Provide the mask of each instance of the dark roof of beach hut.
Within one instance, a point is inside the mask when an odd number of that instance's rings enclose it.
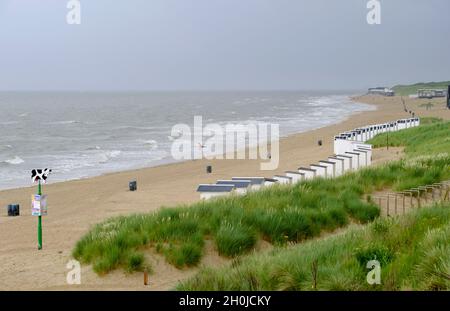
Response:
[[[249,180],[218,180],[216,184],[219,185],[233,185],[237,188],[247,188],[251,185],[251,181]]]
[[[230,192],[234,190],[234,185],[228,185],[208,184],[200,184],[197,189],[197,192]]]
[[[263,184],[263,183],[265,180],[265,178],[263,177],[232,177],[232,180],[245,180],[250,181],[251,185],[258,185]]]

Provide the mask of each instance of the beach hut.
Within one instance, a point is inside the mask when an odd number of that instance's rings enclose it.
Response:
[[[406,128],[410,128],[411,126],[411,119],[406,119]]]
[[[237,180],[241,180],[250,181],[252,191],[253,190],[257,190],[261,188],[261,187],[265,185],[265,179],[267,178],[261,177],[232,177],[233,182],[234,181]]]
[[[393,132],[397,131],[397,125],[396,120],[395,122],[391,122],[390,125],[389,132]]]
[[[314,169],[303,167],[299,167],[298,170],[299,172],[304,174],[304,176],[305,180],[309,180],[314,178],[316,175],[316,170]]]
[[[352,142],[347,135],[342,135],[342,134],[338,136],[335,136],[334,139],[334,153],[337,154],[342,154],[346,152],[347,151],[351,151],[352,149]]]
[[[371,125],[371,137],[374,138],[372,137],[376,136],[377,132],[376,131],[376,125]]]
[[[305,176],[304,174],[297,171],[287,171],[285,172],[286,176],[293,178],[292,179],[292,183],[296,183],[301,181],[304,180]]]
[[[372,149],[362,148],[357,149],[355,150],[358,151],[366,152],[366,166],[371,166],[372,162]]]
[[[356,143],[358,144],[354,144],[354,150],[359,150],[367,152],[366,161],[366,165],[369,166],[371,165],[372,155],[372,145],[368,144],[360,143]]]
[[[359,141],[363,141],[363,137],[362,132],[360,129],[356,129],[351,132],[354,134],[354,139],[352,140]]]
[[[343,167],[344,169],[344,161],[345,160],[334,157],[329,157],[328,160],[329,161],[334,163],[335,167],[334,176],[336,177],[341,176],[344,172]]]
[[[370,133],[370,127],[366,127],[364,128],[365,132],[365,141],[369,140],[371,138]]]
[[[251,181],[247,180],[219,180],[215,183],[218,185],[233,185],[235,188],[235,193],[240,194],[246,194],[248,190],[251,186]]]
[[[228,185],[206,184],[200,184],[197,189],[197,192],[201,193],[200,194],[200,199],[208,200],[214,197],[222,196],[227,195],[233,192],[235,188],[234,185]]]
[[[381,124],[377,124],[376,127],[376,134],[375,135],[381,134],[382,132],[382,125]]]
[[[372,149],[372,145],[370,144],[365,143],[361,142],[354,142],[352,145],[353,149],[363,148],[368,149]]]
[[[279,175],[275,175],[274,177],[273,175],[273,179],[277,180],[278,183],[283,184],[290,184],[292,182],[292,178],[287,176]]]
[[[321,160],[320,162],[319,160],[319,164],[325,166],[327,170],[327,177],[331,178],[335,177],[335,163],[330,161],[325,160]]]
[[[352,157],[352,170],[358,170],[360,166],[360,153],[358,153],[353,151],[351,152],[346,152],[345,154]]]
[[[264,178],[264,186],[268,186],[269,187],[278,183],[278,180],[271,178]]]
[[[366,129],[364,128],[357,128],[359,129],[355,129],[355,130],[360,132],[359,137],[359,139],[358,140],[362,142],[366,141],[367,140],[366,136],[367,138]]]
[[[367,150],[361,149],[355,149],[354,152],[360,153],[359,164],[360,167],[364,167],[369,165],[369,152]]]
[[[341,159],[344,161],[343,172],[344,174],[347,171],[352,169],[352,157],[348,155],[343,154],[339,154],[335,156],[336,158]]]
[[[397,121],[398,126],[398,130],[402,130],[407,128],[406,121],[405,119],[401,119]]]
[[[327,167],[319,164],[312,164],[310,165],[311,169],[317,170],[316,171],[316,177],[322,177],[326,178],[327,176]]]

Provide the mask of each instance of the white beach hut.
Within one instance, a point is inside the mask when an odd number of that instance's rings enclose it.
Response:
[[[298,170],[299,172],[304,174],[305,180],[309,180],[314,178],[316,175],[316,170],[314,169],[303,167],[298,168]]]
[[[372,137],[376,136],[376,125],[372,125],[370,126],[371,128],[371,137],[374,138]]]
[[[277,180],[279,184],[290,184],[292,182],[292,178],[287,176],[279,175],[275,175],[274,174],[273,179]]]
[[[369,166],[369,156],[370,156],[368,151],[363,149],[355,149],[354,152],[360,153],[360,163],[359,161],[360,167],[364,167]]]
[[[342,154],[346,152],[347,151],[351,151],[352,149],[352,140],[350,140],[346,135],[340,134],[342,135],[336,136],[334,138],[334,153],[337,154]]]
[[[264,181],[264,186],[269,187],[274,185],[278,183],[278,180],[271,178],[265,178]]]
[[[352,170],[358,170],[360,166],[360,153],[358,153],[353,151],[351,152],[346,152],[345,154],[352,157]]]
[[[292,183],[296,183],[301,181],[305,179],[305,175],[302,173],[294,171],[287,171],[285,172],[286,176],[293,178],[292,179]]]
[[[364,140],[362,141],[366,141],[370,139],[370,129],[369,127],[365,127],[364,130]]]
[[[371,144],[357,143],[355,144],[354,145],[354,150],[359,150],[366,151],[367,153],[366,162],[367,166],[370,166],[372,161],[372,146]]]
[[[344,170],[343,171],[344,165],[344,159],[340,159],[335,157],[329,157],[328,160],[329,161],[334,163],[335,165],[335,169],[334,174],[335,172],[334,176],[337,177],[341,176],[343,174]]]
[[[407,128],[406,121],[405,119],[399,119],[401,120],[397,120],[398,128],[398,130],[402,130]]]
[[[251,182],[248,180],[219,180],[215,183],[218,185],[233,185],[235,188],[235,192],[238,194],[246,194],[248,190],[251,186]]]
[[[363,137],[362,132],[360,129],[356,129],[352,131],[354,138],[353,140],[358,141],[363,141]]]
[[[397,125],[396,120],[395,122],[391,122],[390,125],[389,131],[392,132],[398,131],[397,130]]]
[[[228,185],[206,184],[200,184],[197,189],[197,192],[201,193],[200,194],[200,199],[208,200],[214,197],[225,196],[223,195],[228,195],[234,192],[235,188],[233,185]]]
[[[311,169],[317,170],[316,171],[316,177],[322,177],[326,178],[327,176],[327,167],[319,164],[312,164],[310,165]]]
[[[335,177],[335,163],[330,161],[324,160],[319,161],[320,166],[321,165],[326,166],[327,170],[327,177],[331,178]]]
[[[366,133],[364,128],[358,128],[354,130],[359,132],[359,139],[357,140],[364,142],[366,139]]]
[[[343,154],[339,154],[335,156],[336,158],[341,159],[344,161],[343,172],[344,174],[347,171],[352,170],[352,156],[347,155]]]

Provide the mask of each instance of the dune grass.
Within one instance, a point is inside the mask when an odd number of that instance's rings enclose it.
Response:
[[[418,210],[402,217],[378,219],[370,225],[351,228],[344,234],[307,242],[288,248],[279,247],[265,253],[255,254],[243,257],[229,265],[218,269],[204,268],[194,277],[178,285],[177,290],[313,290],[312,263],[317,261],[317,290],[450,290],[450,203],[445,204]],[[366,279],[368,271],[367,262],[374,259],[379,260],[381,269],[381,284],[369,285]]]
[[[364,196],[374,191],[390,188],[397,191],[441,181],[450,177],[450,143],[448,135],[449,123],[439,122],[429,122],[420,127],[392,133],[392,144],[406,145],[407,159],[393,162],[382,166],[366,168],[334,179],[324,179],[320,178],[291,185],[279,185],[249,193],[244,196],[233,196],[171,208],[164,208],[154,213],[112,218],[95,226],[77,243],[73,253],[74,257],[84,263],[91,263],[97,273],[102,274],[120,267],[131,272],[148,267],[143,254],[146,248],[153,248],[165,257],[168,262],[179,268],[194,266],[198,264],[202,257],[206,240],[212,240],[220,255],[228,257],[243,255],[254,248],[259,239],[263,239],[275,245],[284,245],[288,242],[300,242],[347,225],[351,222],[366,223],[373,221],[379,216],[379,208],[370,200],[370,196],[363,200]]]
[[[97,225],[77,243],[72,256],[85,263],[92,263],[96,272],[101,274],[120,267],[129,271],[140,270],[144,265],[142,254],[145,248],[153,247],[170,263],[179,268],[197,265],[202,256],[205,240],[212,239],[220,255],[230,257],[241,255],[253,249],[259,239],[264,239],[276,245],[282,245],[288,242],[300,242],[319,235],[325,231],[331,231],[346,225],[350,222],[367,223],[378,217],[380,212],[377,206],[369,200],[361,200],[364,194],[389,187],[398,190],[439,181],[448,177],[449,155],[436,158],[425,158],[414,161],[398,161],[379,167],[368,168],[334,179],[317,179],[290,186],[276,186],[242,196],[235,196],[183,206],[162,209],[156,213],[114,218]]]
[[[425,118],[421,120],[421,126],[407,129],[387,134],[385,133],[378,135],[367,143],[372,144],[375,148],[380,147],[385,147],[387,142],[387,135],[389,135],[389,146],[405,146],[405,153],[410,157],[421,155],[439,154],[440,153],[450,152],[450,121],[444,121],[434,118]]]

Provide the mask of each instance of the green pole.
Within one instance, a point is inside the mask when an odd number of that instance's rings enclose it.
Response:
[[[41,250],[42,248],[42,216],[38,216],[38,250]],[[41,186],[41,182],[39,179],[38,188],[38,195],[42,195]]]

